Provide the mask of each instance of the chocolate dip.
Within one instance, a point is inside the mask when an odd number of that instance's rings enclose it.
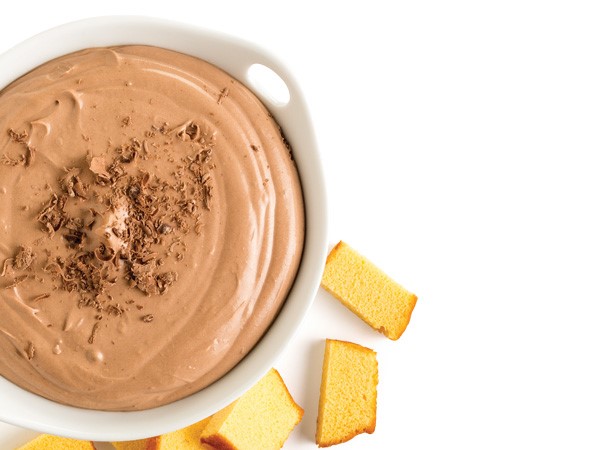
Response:
[[[293,282],[300,260],[305,235],[302,191],[288,144],[269,112],[247,88],[216,67],[198,59],[163,49],[144,46],[88,49],[47,62],[0,91],[0,375],[30,391],[66,405],[103,410],[140,410],[169,403],[202,389],[226,373],[251,350],[275,318]]]

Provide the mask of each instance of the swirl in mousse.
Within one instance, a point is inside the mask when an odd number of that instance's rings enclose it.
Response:
[[[252,349],[277,315],[293,283],[302,254],[305,221],[301,186],[290,148],[274,118],[253,93],[222,70],[200,59],[148,45],[86,49],[45,63],[0,91],[0,375],[25,389],[62,404],[101,410],[142,410],[172,402],[204,388],[228,372]]]

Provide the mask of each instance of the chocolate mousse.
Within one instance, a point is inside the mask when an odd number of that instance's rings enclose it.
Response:
[[[63,404],[102,410],[141,410],[169,403],[202,389],[224,375],[250,351],[271,324],[285,300],[297,272],[304,242],[304,215],[301,186],[288,143],[268,110],[242,83],[205,61],[169,50],[144,45],[83,50],[43,64],[0,91],[0,375],[30,391]]]

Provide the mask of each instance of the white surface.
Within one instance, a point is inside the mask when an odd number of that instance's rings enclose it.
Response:
[[[420,297],[407,332],[395,343],[379,337],[324,293],[318,295],[306,326],[278,365],[293,395],[306,410],[305,417],[284,448],[312,449],[323,337],[345,338],[377,349],[380,365],[378,424],[374,434],[359,436],[339,449],[508,449],[594,449],[600,447],[600,371],[598,367],[600,274],[599,154],[600,150],[600,11],[593,1],[436,1],[400,2],[394,10],[372,1],[356,7],[345,4],[312,6],[306,2],[247,2],[238,13],[231,2],[163,2],[140,7],[109,0],[62,10],[55,2],[38,6],[9,3],[3,6],[4,25],[0,30],[0,51],[36,32],[65,21],[96,14],[141,13],[177,19],[229,33],[254,42],[276,54],[296,74],[309,102],[324,160],[330,198],[330,243],[343,237]],[[9,426],[0,426],[0,449],[17,443]]]

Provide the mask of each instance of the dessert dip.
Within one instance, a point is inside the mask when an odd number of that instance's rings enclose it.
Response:
[[[289,145],[270,113],[251,91],[220,69],[200,59],[149,45],[88,49],[61,57],[38,67],[0,91],[0,375],[23,388],[57,402],[78,407],[105,410],[142,410],[172,402],[202,389],[228,372],[252,349],[277,315],[295,278],[304,243],[304,213],[301,187]]]

